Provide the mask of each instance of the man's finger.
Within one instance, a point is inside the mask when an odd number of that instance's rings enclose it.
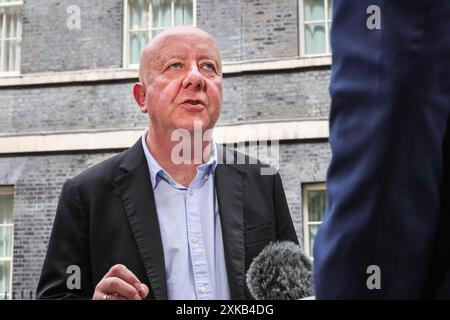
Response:
[[[146,298],[149,293],[149,288],[143,283],[141,283],[141,288],[142,289],[138,290],[142,299]]]
[[[106,300],[127,300],[127,299],[120,295],[114,294],[112,295],[108,295]]]
[[[94,293],[93,300],[128,300],[122,296],[115,294],[107,294],[101,291],[98,290]]]
[[[125,298],[131,300],[141,300],[141,297],[139,293],[136,288],[131,285],[120,278],[116,277],[106,277],[99,283],[98,290],[110,294],[116,294],[120,295]]]
[[[107,277],[117,277],[123,280],[134,287],[135,287],[136,290],[140,290],[141,286],[141,281],[127,268],[123,265],[121,264],[117,264],[110,268],[110,269],[106,275],[104,276]]]

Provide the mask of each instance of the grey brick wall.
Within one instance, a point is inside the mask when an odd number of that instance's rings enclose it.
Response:
[[[224,107],[222,112],[221,121],[226,122],[257,120],[289,119],[303,117],[327,117],[329,112],[329,106],[330,98],[328,88],[330,73],[326,68],[325,70],[310,70],[282,72],[259,73],[236,77],[230,77],[225,79],[224,99]]]
[[[0,104],[4,112],[0,117],[0,132],[5,133],[11,132],[20,133],[25,133],[45,131],[58,131],[111,128],[111,129],[128,128],[146,125],[146,119],[134,102],[132,95],[132,82],[127,83],[113,82],[106,84],[88,84],[78,85],[29,87],[25,89],[0,89]]]
[[[265,0],[197,0],[197,26],[211,33],[217,40],[222,50],[223,61],[233,61],[297,56],[299,54],[298,31],[298,0],[283,0],[279,1]]]
[[[15,227],[14,234],[13,291],[16,297],[20,297],[22,292],[35,292],[44,259],[62,185],[66,179],[81,172],[91,165],[113,155],[112,153],[93,153],[89,154],[47,155],[16,157],[6,157],[0,158],[0,185],[13,184],[15,189],[14,202],[14,219]],[[301,184],[307,182],[324,182],[329,156],[329,148],[327,143],[304,144],[296,143],[280,144],[280,172],[299,241],[303,239],[302,223]],[[24,298],[29,298],[26,294]]]
[[[282,57],[290,57],[298,55],[298,0],[283,0],[279,1],[261,0],[244,0],[242,3],[242,15],[243,19],[242,28],[242,54],[243,60]]]
[[[21,72],[26,73],[73,70],[111,68],[121,67],[122,63],[123,4],[122,0],[25,0],[23,7],[23,32],[21,64]],[[81,19],[81,28],[70,30],[66,24],[68,18],[67,9],[71,4],[80,7]]]
[[[142,114],[135,103],[131,90],[133,82],[109,82],[111,83],[56,86],[27,87],[26,89],[12,89],[0,88],[0,104],[2,111],[0,115],[0,133],[21,133],[93,129],[111,129],[145,127],[147,123],[147,116]],[[231,76],[224,78],[224,103],[220,123],[254,120],[287,119],[302,117],[316,117],[328,115],[329,98],[328,88],[329,70],[309,70],[278,73],[265,73]]]
[[[223,61],[238,61],[242,60],[241,43],[241,32],[242,30],[241,25],[242,19],[241,0],[197,0],[197,27],[198,27],[210,33],[215,38],[219,45],[221,50],[221,54]]]

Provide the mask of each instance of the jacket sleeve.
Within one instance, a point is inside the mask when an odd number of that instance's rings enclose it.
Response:
[[[291,216],[286,199],[285,194],[280,175],[276,172],[274,179],[274,202],[276,214],[275,216],[276,220],[277,230],[277,239],[281,241],[291,241],[297,244],[299,243],[292,220]]]
[[[70,179],[64,183],[61,193],[46,255],[37,289],[37,299],[91,299],[93,292],[93,287],[91,279],[91,274],[89,248],[89,222],[85,211],[76,185],[74,181]]]

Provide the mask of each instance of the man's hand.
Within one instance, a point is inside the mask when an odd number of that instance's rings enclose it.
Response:
[[[97,285],[92,300],[142,300],[148,295],[149,289],[145,284],[141,283],[137,277],[123,265],[117,264],[110,268],[110,269],[104,277]]]

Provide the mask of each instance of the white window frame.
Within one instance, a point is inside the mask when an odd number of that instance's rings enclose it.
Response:
[[[123,59],[122,64],[124,69],[138,69],[140,64],[129,64],[129,35],[130,31],[129,20],[129,0],[124,0],[123,3],[124,20],[123,29]],[[149,17],[148,21],[149,39],[149,43],[151,40],[151,31],[156,30],[162,30],[168,28],[166,27],[152,28],[152,4],[150,0],[149,5]],[[197,13],[197,0],[193,0],[193,24],[194,28],[197,24],[197,21],[196,17]],[[171,0],[171,25],[174,26],[174,15],[175,11],[174,8],[174,4],[175,0]]]
[[[16,71],[0,71],[0,77],[3,77],[16,76],[20,75],[21,55],[21,48],[19,52],[19,55],[15,58],[19,60],[18,61],[19,66],[19,70]],[[0,8],[11,7],[22,7],[23,5],[23,1],[15,1],[13,2],[9,2],[1,3],[0,1]],[[4,42],[5,36],[3,33],[0,37],[0,47],[1,45],[0,52],[0,64],[3,62],[4,48]],[[13,39],[18,40],[20,46],[21,46],[22,38],[22,22],[18,25],[20,25],[20,32],[19,37]],[[4,18],[3,20],[3,25],[2,29],[4,33],[6,29],[5,24],[6,20]],[[0,65],[0,70],[1,70],[1,66]]]
[[[9,223],[11,224],[0,224],[0,227],[12,227],[12,236],[11,245],[13,250],[11,256],[9,257],[1,257],[0,255],[0,262],[9,262],[10,264],[10,284],[9,291],[7,294],[7,299],[5,300],[10,300],[12,299],[12,295],[13,273],[13,266],[14,244],[14,223]],[[0,186],[0,195],[12,195],[14,200],[14,190],[13,186]],[[5,294],[5,292],[0,292],[0,301],[4,300]]]
[[[302,193],[303,191],[303,225],[304,235],[303,239],[304,245],[304,250],[305,254],[306,254],[312,258],[310,254],[312,248],[310,248],[309,225],[320,225],[323,221],[318,222],[314,221],[315,222],[309,222],[309,212],[308,199],[307,195],[308,191],[326,191],[326,184],[322,182],[317,183],[311,183],[303,184]]]
[[[325,23],[326,27],[325,37],[326,43],[326,53],[312,54],[306,54],[306,41],[304,11],[305,0],[299,0],[299,23],[300,25],[299,30],[300,30],[299,34],[300,40],[299,38],[300,50],[300,57],[310,58],[313,57],[328,57],[332,55],[330,44],[330,32],[328,32],[328,27],[331,22],[332,24],[332,17],[328,17],[328,0],[324,0],[324,6],[325,20],[309,21],[308,20],[308,24],[317,23]]]

